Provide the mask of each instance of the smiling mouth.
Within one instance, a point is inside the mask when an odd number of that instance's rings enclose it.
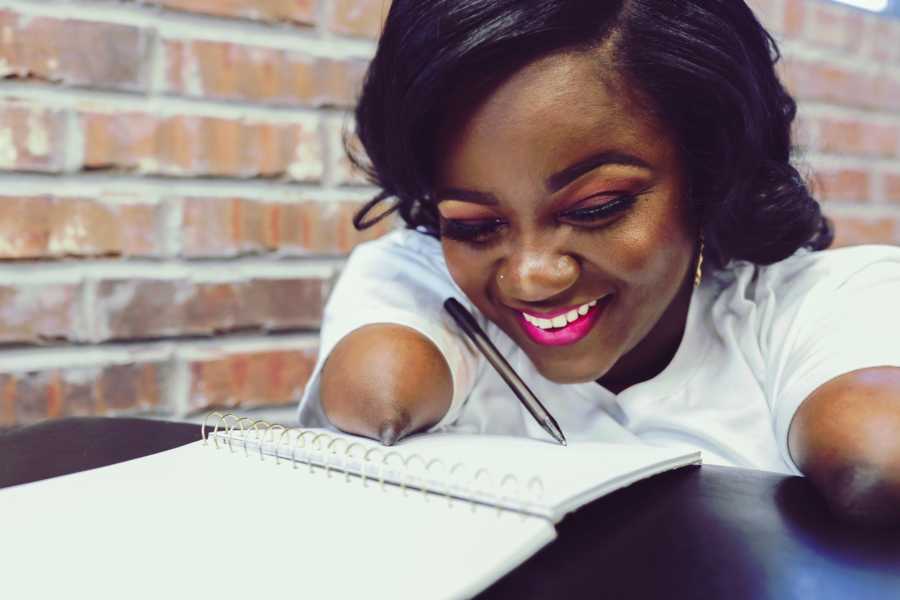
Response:
[[[569,310],[564,313],[558,314],[551,318],[542,317],[527,313],[519,312],[519,321],[526,334],[536,343],[547,346],[560,346],[573,344],[584,338],[594,326],[609,302],[611,295],[607,295],[602,298]]]

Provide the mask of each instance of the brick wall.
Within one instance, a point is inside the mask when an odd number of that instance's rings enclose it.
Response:
[[[299,398],[315,357],[320,310],[343,256],[364,237],[353,230],[349,216],[371,194],[341,155],[341,135],[389,0],[0,0],[0,427],[69,415],[150,413],[183,416],[214,406],[289,406]],[[784,75],[801,101],[800,156],[830,214],[838,221],[839,243],[900,242],[900,23],[817,0],[752,0],[752,4],[784,44]]]

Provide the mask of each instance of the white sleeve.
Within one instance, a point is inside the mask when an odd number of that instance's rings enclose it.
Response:
[[[788,433],[793,416],[803,401],[821,385],[841,375],[858,369],[881,366],[900,366],[900,259],[897,253],[888,258],[870,263],[840,278],[827,278],[812,287],[787,315],[786,323],[777,329],[771,343],[779,350],[773,353],[775,363],[769,366],[771,393],[775,432],[785,464],[800,474],[788,451]]]
[[[446,415],[432,429],[441,429],[454,422],[474,384],[479,358],[474,348],[457,334],[456,325],[443,308],[444,299],[454,296],[471,310],[469,302],[452,280],[444,262],[438,241],[412,230],[402,230],[358,246],[350,256],[324,309],[318,358],[299,406],[299,420],[303,426],[332,427],[321,406],[319,394],[321,370],[331,351],[344,336],[364,326],[377,323],[390,323],[412,328],[433,342],[445,359],[451,371],[453,390],[452,403]]]

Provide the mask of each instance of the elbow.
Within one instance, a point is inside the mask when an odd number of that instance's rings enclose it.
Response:
[[[891,526],[900,526],[900,477],[898,473],[897,465],[885,465],[870,461],[859,461],[852,464],[832,469],[830,473],[823,474],[813,480],[823,495],[832,512],[842,520],[859,525],[876,527]]]

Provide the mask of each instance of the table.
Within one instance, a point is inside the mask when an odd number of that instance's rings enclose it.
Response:
[[[750,470],[707,466],[682,469],[644,481],[594,502],[567,517],[558,526],[559,538],[486,591],[484,598],[676,598],[779,599],[794,598],[863,600],[900,598],[900,530],[865,530],[836,521],[805,479]],[[198,425],[129,418],[72,418],[0,433],[0,488],[110,464],[169,449],[199,439]]]

